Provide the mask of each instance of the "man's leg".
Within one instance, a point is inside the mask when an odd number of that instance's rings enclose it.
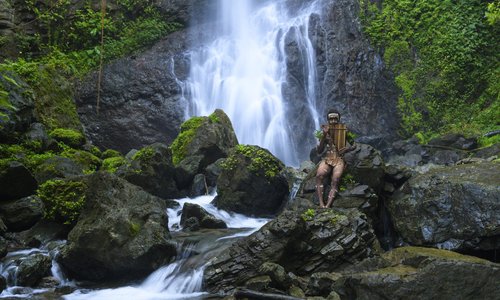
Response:
[[[325,205],[323,199],[324,187],[323,183],[325,178],[329,173],[331,169],[331,166],[330,166],[323,161],[322,160],[320,164],[318,167],[316,175],[316,187],[317,195],[319,200],[319,204],[321,208],[325,208]]]
[[[338,184],[344,170],[344,164],[343,162],[339,162],[333,169],[331,177],[331,189],[328,195],[328,201],[326,205],[327,208],[331,207],[333,203],[335,196],[338,191]]]

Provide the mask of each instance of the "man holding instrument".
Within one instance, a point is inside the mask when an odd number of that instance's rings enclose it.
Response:
[[[320,208],[328,208],[332,206],[338,186],[339,181],[346,166],[343,156],[344,153],[354,150],[356,146],[351,146],[347,141],[347,130],[346,125],[340,123],[340,113],[335,110],[331,109],[328,111],[327,118],[328,124],[321,125],[321,134],[317,148],[318,155],[321,155],[322,159],[318,167],[316,175],[316,189],[319,200]],[[326,205],[323,199],[324,189],[323,181],[331,172],[331,189],[329,193]]]

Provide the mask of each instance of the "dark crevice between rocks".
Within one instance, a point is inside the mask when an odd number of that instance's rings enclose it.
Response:
[[[494,263],[500,263],[500,244],[499,247],[495,249],[487,250],[476,250],[460,251],[461,254],[478,257],[479,258],[485,259]]]

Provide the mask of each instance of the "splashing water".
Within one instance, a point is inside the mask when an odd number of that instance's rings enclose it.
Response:
[[[223,109],[230,118],[240,143],[258,145],[269,150],[287,165],[298,166],[303,157],[299,157],[297,146],[301,141],[294,141],[289,122],[295,122],[287,116],[287,107],[282,92],[283,85],[287,79],[287,70],[285,44],[287,33],[293,29],[293,38],[297,43],[305,62],[303,77],[310,117],[317,128],[319,127],[315,89],[316,74],[314,50],[308,36],[308,26],[310,14],[318,10],[316,0],[294,16],[290,16],[283,1],[269,1],[257,6],[250,0],[220,0],[220,24],[216,31],[218,37],[203,47],[192,51],[190,77],[185,83],[183,89],[189,104],[186,110],[186,118],[193,116],[208,115],[218,108]]]

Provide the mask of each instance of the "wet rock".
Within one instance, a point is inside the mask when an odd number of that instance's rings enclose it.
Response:
[[[70,229],[67,225],[65,225],[52,221],[42,219],[29,229],[25,231],[20,232],[16,235],[16,239],[25,247],[30,248],[38,248],[46,244],[51,241],[59,240],[63,240],[67,239],[67,236]]]
[[[286,272],[304,276],[323,271],[341,269],[361,259],[372,256],[378,250],[378,244],[372,229],[363,214],[353,209],[340,211],[335,209],[311,209],[303,212],[286,211],[252,235],[235,243],[226,251],[214,259],[205,270],[204,277],[204,284],[208,291],[228,293],[238,287],[244,286],[249,279],[262,275],[258,269],[265,263],[273,263],[282,266]],[[275,280],[286,285],[287,280]]]
[[[22,164],[16,161],[10,161],[5,165],[0,168],[0,198],[2,201],[19,199],[34,194],[38,186],[37,181],[28,169]]]
[[[31,196],[16,200],[11,200],[4,202],[0,202],[0,214],[6,225],[9,231],[17,232],[28,229],[34,225],[38,221],[43,217],[44,211],[43,204],[40,198],[36,196]]]
[[[487,159],[491,157],[499,157],[500,155],[500,143],[497,143],[493,145],[488,147],[479,149],[473,153],[474,158],[475,157]]]
[[[87,189],[85,196],[86,202],[76,225],[68,235],[68,244],[62,248],[59,260],[65,272],[72,278],[95,281],[106,280],[117,280],[121,278],[141,278],[154,270],[170,261],[176,254],[175,246],[169,240],[168,224],[165,201],[148,193],[124,180],[106,172],[97,172],[87,177]]]
[[[458,254],[450,251],[416,247],[403,247],[385,253],[380,257],[370,258],[347,270],[343,275],[332,287],[343,299],[404,299],[416,295],[422,299],[468,299],[472,298],[483,299],[497,299],[500,292],[498,281],[500,277],[500,269],[499,265],[478,258]]]
[[[222,172],[217,181],[218,194],[212,203],[218,208],[252,216],[269,216],[277,214],[286,201],[289,191],[287,180],[283,174],[284,168],[283,163],[273,156],[268,150],[256,146],[248,145],[249,146],[238,145],[231,153],[224,163]]]
[[[132,156],[128,163],[121,166],[117,171],[117,175],[136,185],[141,187],[150,194],[166,199],[176,198],[179,194],[174,178],[175,169],[172,163],[172,153],[168,146],[160,143],[156,143],[143,148]]]
[[[0,292],[2,292],[7,286],[7,282],[6,278],[0,275]]]
[[[428,142],[428,145],[438,146],[445,147],[453,148],[463,150],[474,150],[477,146],[477,138],[465,138],[462,134],[453,133],[449,134],[435,138]]]
[[[197,174],[194,178],[190,190],[189,196],[191,197],[195,197],[208,194],[208,188],[205,175],[201,174]]]
[[[180,222],[181,226],[185,227],[188,219],[194,218],[198,220],[199,227],[202,228],[214,229],[221,228],[228,228],[224,221],[218,219],[214,216],[209,213],[203,208],[197,204],[189,203],[185,203],[182,210],[182,214]]]
[[[434,168],[423,174],[415,175],[394,193],[393,197],[388,200],[387,205],[396,229],[405,241],[413,245],[424,245],[454,250],[492,250],[493,245],[498,244],[500,228],[500,188],[498,184],[500,180],[500,164],[484,162],[475,164],[468,164],[446,167]]]
[[[33,123],[30,127],[28,132],[25,135],[25,139],[27,143],[32,145],[36,144],[40,145],[40,150],[44,150],[48,148],[51,143],[51,139],[48,135],[43,124],[39,123]]]
[[[50,270],[52,265],[52,259],[48,256],[40,253],[36,253],[38,254],[31,255],[25,258],[23,258],[19,265],[17,273],[17,285],[22,286],[28,286],[33,287],[37,285],[42,279],[44,277],[50,274]]]
[[[2,258],[6,256],[8,252],[8,243],[6,239],[4,237],[0,236],[0,258]]]
[[[307,295],[313,295],[327,297],[332,291],[332,287],[341,277],[340,273],[319,272],[311,275],[308,286],[307,291]]]

